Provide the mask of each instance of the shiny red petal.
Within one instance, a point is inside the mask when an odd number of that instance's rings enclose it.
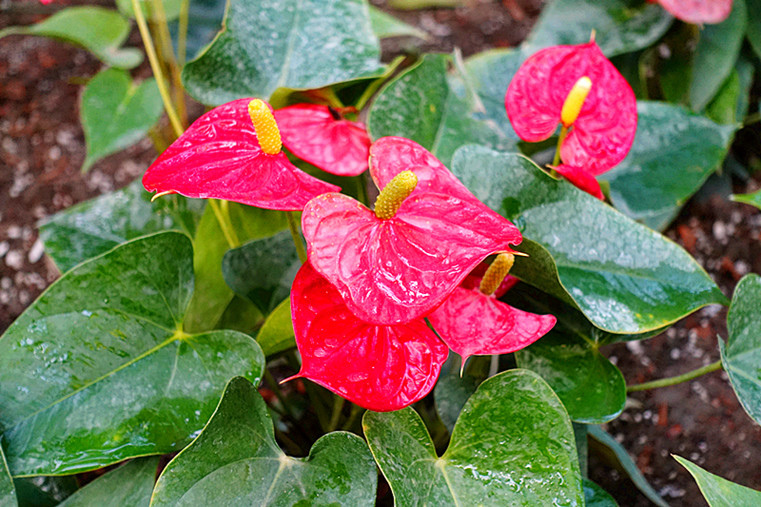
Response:
[[[240,99],[213,109],[198,119],[149,167],[143,178],[143,184],[147,191],[172,192],[179,193],[187,197],[224,199],[262,208],[282,210],[301,210],[309,200],[323,193],[336,191],[340,189],[303,172],[290,163],[283,152],[271,156],[261,151],[247,108],[251,99]]]
[[[636,98],[628,83],[602,53],[595,42],[574,46],[555,46],[539,51],[526,60],[515,75],[508,88],[505,99],[507,114],[516,133],[525,141],[536,142],[549,138],[557,129],[563,104],[569,92],[580,77],[587,76],[592,80],[592,88],[561,149],[561,153],[564,163],[583,167],[593,175],[598,175],[613,167],[627,156],[633,142],[637,123]]]
[[[713,24],[723,22],[729,15],[732,8],[732,0],[658,0],[662,7],[677,18],[688,23],[695,24]]]
[[[363,123],[343,119],[335,120],[328,107],[314,104],[298,104],[274,111],[275,117],[281,133],[283,143],[294,155],[325,171],[342,176],[355,176],[365,171],[368,167],[369,149],[371,142]]]
[[[427,317],[434,328],[448,346],[465,359],[472,355],[506,354],[522,349],[537,340],[549,331],[556,324],[556,318],[552,315],[539,315],[519,310],[499,301],[494,296],[486,296],[476,289],[457,288],[443,304]]]
[[[291,301],[293,322],[297,345],[302,358],[302,368],[298,375],[310,379],[337,394],[367,409],[378,411],[390,411],[405,407],[423,398],[435,385],[442,365],[448,356],[448,349],[421,319],[404,324],[391,326],[377,326],[363,322],[353,315],[343,303],[340,295],[333,286],[307,263],[299,271],[292,286]]]
[[[594,196],[601,200],[604,200],[604,196],[597,180],[593,175],[581,168],[571,165],[563,164],[554,168],[557,172],[563,176],[571,183],[578,188]]]
[[[397,324],[424,316],[441,303],[476,265],[488,255],[497,251],[511,251],[510,245],[521,242],[521,235],[511,223],[479,203],[432,192],[414,193],[404,201],[395,217],[387,220],[378,219],[373,212],[349,197],[337,193],[326,194],[309,202],[302,216],[302,230],[307,241],[310,263],[336,287],[350,310],[361,319],[376,324]]]

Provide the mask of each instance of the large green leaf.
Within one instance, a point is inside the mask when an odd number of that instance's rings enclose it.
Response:
[[[761,190],[752,193],[746,194],[733,194],[730,198],[734,201],[743,203],[748,204],[754,206],[759,209],[761,209]]]
[[[301,266],[291,234],[287,231],[283,231],[273,236],[252,241],[238,248],[230,250],[225,254],[222,263],[222,271],[226,282],[234,292],[249,299],[265,314],[269,312],[290,294],[290,288],[296,273]]]
[[[672,21],[671,16],[659,6],[636,0],[555,0],[547,4],[534,28],[522,47],[529,54],[546,47],[557,45],[580,44],[588,42],[594,29],[595,39],[602,50],[608,57],[643,49],[650,46],[666,32]]]
[[[148,507],[153,489],[159,458],[153,457],[133,460],[103,475],[76,492],[59,505],[59,507],[127,506],[132,507]]]
[[[611,200],[620,211],[654,229],[664,229],[678,213],[680,208],[688,199],[722,163],[727,152],[736,127],[719,125],[705,117],[693,114],[680,106],[657,102],[639,101],[637,133],[631,150],[624,161],[599,178],[609,181]]]
[[[65,41],[85,48],[109,66],[120,68],[133,68],[140,64],[143,58],[139,49],[119,47],[126,41],[130,31],[130,22],[117,12],[99,7],[82,6],[63,9],[41,22],[32,25],[21,27],[10,27],[0,31],[0,37],[13,34],[35,35],[49,37]]]
[[[269,356],[296,346],[295,337],[291,315],[290,298],[286,298],[269,314],[259,330],[256,339],[263,351],[265,355]]]
[[[373,505],[377,484],[377,472],[365,442],[355,435],[344,432],[329,433],[316,441],[307,458],[292,458],[285,455],[275,441],[272,422],[266,405],[254,386],[243,377],[231,380],[213,416],[196,440],[169,463],[159,478],[151,503],[153,507],[182,505],[187,506],[216,505],[358,505]]]
[[[689,103],[693,110],[702,111],[719,90],[722,84],[729,75],[734,67],[738,57],[747,24],[747,13],[744,0],[734,0],[729,17],[721,23],[707,25],[702,29],[693,60],[691,82],[689,92]]]
[[[10,470],[14,476],[64,474],[97,468],[135,456],[173,452],[182,448],[208,419],[227,380],[238,374],[259,381],[265,358],[251,337],[228,330],[195,335],[183,333],[181,323],[193,290],[192,247],[186,235],[170,231],[132,241],[74,268],[48,288],[9,328],[0,341],[0,427]]]
[[[129,240],[152,233],[174,228],[192,235],[204,205],[203,201],[190,199],[177,195],[163,197],[152,203],[150,194],[144,190],[139,180],[122,189],[70,207],[48,218],[40,227],[40,236],[47,252],[62,272],[66,271],[83,261],[101,254]]]
[[[422,39],[429,39],[428,34],[414,26],[408,24],[374,6],[370,5],[369,10],[370,19],[372,28],[377,37],[381,38],[385,38],[403,36],[410,36]]]
[[[138,85],[133,82],[128,72],[120,69],[107,69],[94,76],[84,89],[80,111],[86,141],[87,153],[81,170],[86,171],[97,161],[107,156],[130,146],[140,140],[159,119],[163,110],[163,104],[154,78],[148,78]]]
[[[225,281],[222,269],[222,265],[225,253],[230,249],[239,247],[243,241],[270,236],[286,227],[285,213],[279,211],[267,210],[225,201],[219,201],[218,206],[221,216],[217,216],[211,205],[207,207],[198,225],[194,239],[194,270],[196,278],[196,291],[190,305],[184,325],[188,331],[198,332],[216,328],[235,295]],[[220,220],[229,221],[229,227],[234,235],[233,244],[228,240],[220,225]]]
[[[522,370],[510,370],[484,381],[465,406],[454,428],[448,450],[439,458],[424,423],[411,407],[389,413],[365,412],[363,428],[372,452],[393,491],[396,505],[583,505],[583,493],[572,427],[564,408],[547,384],[533,372]]]
[[[484,116],[484,109],[468,91],[468,87],[462,85],[463,76],[450,76],[446,69],[452,58],[442,54],[428,54],[418,64],[408,69],[383,88],[371,106],[368,118],[368,127],[371,137],[375,139],[385,136],[401,136],[415,141],[430,151],[446,164],[450,162],[454,151],[463,144],[478,143],[498,149],[508,149],[515,146],[515,141],[499,130],[498,125]]]
[[[599,346],[609,340],[611,335],[597,328],[575,309],[546,295],[534,291],[513,289],[509,295],[515,300],[519,300],[533,312],[554,314],[558,320],[555,326],[549,333],[533,344],[515,353],[516,362],[519,366],[536,372],[551,386],[563,403],[573,421],[578,423],[599,424],[614,419],[623,411],[626,398],[626,385],[621,371],[599,352]]]
[[[14,484],[9,472],[2,448],[0,445],[0,507],[17,507],[18,503]]]
[[[686,459],[676,455],[672,455],[694,478],[707,502],[712,507],[756,507],[761,504],[761,492],[752,489],[735,483],[708,472],[695,464]]]
[[[758,310],[761,306],[761,277],[755,274],[749,274],[742,278],[735,290],[727,318],[728,336],[727,344],[719,340],[722,362],[732,385],[743,407],[750,416],[761,424],[761,315]]]
[[[455,153],[452,170],[479,199],[521,227],[525,238],[520,248],[528,253],[530,257],[516,259],[514,270],[516,276],[541,289],[576,305],[595,326],[613,333],[638,334],[663,327],[708,304],[725,302],[726,298],[702,268],[679,246],[657,233],[635,222],[598,200],[563,181],[555,180],[522,155],[500,153],[481,146],[466,146]]]
[[[183,81],[189,93],[203,103],[217,105],[245,96],[268,98],[278,88],[301,89],[314,89],[349,80],[373,77],[383,73],[378,42],[372,31],[367,3],[363,0],[230,0],[223,28],[209,47],[196,59],[185,66],[182,73]]]
[[[589,438],[590,450],[593,446],[596,450],[596,454],[603,454],[603,458],[609,465],[617,467],[630,478],[635,486],[652,502],[659,507],[668,507],[668,505],[646,480],[634,461],[623,446],[613,437],[596,425],[590,425],[587,427]]]

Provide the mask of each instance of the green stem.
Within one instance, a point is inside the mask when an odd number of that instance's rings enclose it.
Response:
[[[352,403],[352,407],[348,419],[342,427],[343,430],[350,431],[354,423],[359,415],[363,413],[364,409],[358,405]]]
[[[306,263],[307,259],[307,253],[304,246],[296,221],[295,216],[295,212],[289,211],[285,211],[289,227],[297,252],[299,258],[302,263]]]
[[[189,0],[182,0],[180,8],[178,32],[178,47],[177,49],[178,53],[177,60],[179,65],[184,65],[186,59],[187,41],[187,37],[189,21]]]
[[[183,127],[172,104],[165,80],[145,18],[143,14],[142,9],[137,0],[131,0],[132,5],[135,17],[145,48],[163,103],[176,137],[179,137],[183,132]]]
[[[290,405],[287,401],[280,388],[279,385],[267,368],[265,366],[264,371],[264,378],[270,388],[273,392],[280,403],[283,407],[288,417],[292,419],[295,423],[297,419]]]
[[[220,201],[213,199],[208,199],[208,203],[211,207],[230,248],[236,248],[240,246],[240,241],[236,234],[229,217],[229,211],[227,201]]]
[[[329,432],[333,431],[338,425],[339,420],[345,403],[345,399],[339,396],[335,395],[334,398],[334,402],[330,420],[327,430]]]
[[[568,133],[568,127],[562,126],[561,130],[556,147],[556,151],[554,156],[552,165],[555,166],[559,165],[561,161],[560,150],[561,152],[561,147]],[[552,172],[553,176],[556,176],[556,172],[553,170]]]
[[[722,362],[720,358],[718,361],[702,367],[677,376],[656,380],[639,384],[630,385],[626,387],[627,392],[634,392],[670,386],[685,382],[711,372],[716,371],[722,368]]]

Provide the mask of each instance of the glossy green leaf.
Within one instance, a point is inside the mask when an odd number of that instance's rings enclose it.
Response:
[[[719,90],[722,84],[732,71],[737,60],[747,24],[747,13],[744,0],[734,0],[729,17],[723,23],[706,25],[701,31],[693,60],[689,99],[690,106],[696,111],[702,111]]]
[[[590,448],[595,444],[597,454],[605,454],[606,461],[610,462],[611,466],[616,466],[623,472],[629,476],[635,486],[652,502],[659,507],[668,507],[668,505],[652,487],[642,474],[634,461],[623,446],[616,441],[617,440],[596,425],[589,425],[587,428],[590,439]]]
[[[455,82],[462,77],[448,76],[447,68],[452,58],[442,54],[428,54],[418,64],[408,69],[383,88],[371,106],[368,118],[368,127],[371,137],[375,139],[385,136],[399,136],[414,140],[430,151],[444,163],[449,164],[454,151],[463,144],[478,143],[498,149],[508,149],[515,146],[515,139],[509,139],[506,134],[500,131],[497,125],[487,119],[477,119],[478,115],[483,116],[484,107]]]
[[[735,124],[741,124],[747,114],[750,103],[750,92],[753,82],[755,69],[754,64],[747,56],[741,53],[734,68],[706,109],[706,115],[717,123],[726,125]]]
[[[548,46],[581,44],[589,41],[593,30],[595,31],[595,39],[603,52],[609,57],[646,48],[656,42],[668,29],[672,22],[672,17],[660,6],[636,0],[554,0],[546,5],[534,28],[521,48],[529,54]]]
[[[316,441],[307,458],[292,458],[285,455],[275,441],[272,422],[266,405],[254,386],[243,377],[231,380],[213,416],[196,440],[169,463],[159,478],[151,503],[153,507],[182,505],[187,506],[216,505],[274,505],[278,506],[305,505],[373,505],[375,498],[377,483],[377,472],[365,442],[355,435],[344,432],[329,433]]]
[[[124,464],[89,483],[62,502],[58,507],[72,507],[115,506],[148,507],[153,489],[159,460],[155,457],[136,459]]]
[[[372,452],[393,492],[396,505],[583,505],[583,493],[572,428],[565,409],[546,383],[534,373],[524,370],[510,370],[484,381],[465,406],[454,428],[448,450],[439,458],[424,423],[411,407],[388,413],[366,412],[363,419],[363,428]]]
[[[16,493],[13,481],[10,475],[1,445],[0,445],[0,507],[17,507],[18,505]]]
[[[376,36],[380,38],[384,38],[404,36],[411,36],[426,40],[429,38],[428,34],[414,26],[408,24],[374,6],[370,5],[369,10],[370,18],[372,29]]]
[[[0,37],[13,34],[34,35],[49,37],[57,39],[83,47],[109,66],[128,69],[135,67],[141,63],[143,58],[142,54],[137,48],[120,48],[126,40],[130,31],[130,23],[118,12],[98,7],[70,7],[59,11],[41,22],[32,25],[20,27],[10,27],[0,31]]]
[[[192,335],[182,332],[181,323],[193,290],[192,247],[186,235],[170,231],[134,240],[74,268],[53,284],[8,329],[0,340],[0,438],[4,442],[9,468],[14,476],[66,474],[97,468],[135,456],[173,452],[182,448],[208,419],[228,378],[238,374],[259,381],[264,361],[261,350],[250,336],[228,330]]]
[[[702,468],[686,459],[672,454],[672,455],[693,477],[710,507],[755,507],[761,504],[761,492],[735,483],[721,477],[708,472]]]
[[[536,313],[550,313],[559,319],[554,328],[546,335],[528,347],[516,352],[515,357],[518,366],[538,373],[552,388],[561,400],[573,421],[578,423],[599,424],[614,419],[623,411],[626,398],[626,384],[621,371],[599,352],[599,347],[610,335],[598,329],[579,312],[567,305],[544,295],[537,297],[536,293],[523,293],[514,295]]]
[[[80,112],[86,141],[87,153],[81,171],[88,171],[94,163],[109,155],[131,146],[144,137],[159,119],[163,111],[163,105],[155,79],[149,78],[138,84],[132,81],[128,72],[120,69],[106,69],[91,79],[83,91]]]
[[[748,204],[754,206],[759,209],[761,209],[761,190],[752,193],[746,194],[734,194],[730,197],[733,201]]]
[[[583,481],[583,487],[586,507],[617,507],[618,505],[616,501],[602,488],[591,480],[585,478]]]
[[[759,59],[761,57],[761,0],[745,0],[747,9],[748,19],[746,34],[748,41]]]
[[[442,422],[451,434],[458,418],[467,401],[481,383],[488,377],[490,358],[486,357],[474,356],[467,362],[465,370],[460,374],[461,358],[456,354],[450,354],[440,373],[434,392],[436,410]]]
[[[222,268],[224,256],[229,249],[237,247],[245,241],[270,236],[286,227],[285,213],[279,211],[267,210],[230,202],[219,201],[219,208],[222,216],[218,217],[211,206],[207,207],[198,225],[194,241],[194,271],[196,279],[196,290],[190,304],[184,324],[185,329],[191,332],[198,332],[216,328],[219,324],[221,318],[235,295],[225,281]],[[229,220],[236,244],[230,245],[220,225],[219,219]]]
[[[522,229],[524,240],[519,249],[529,253],[529,258],[516,258],[514,274],[527,282],[568,302],[573,302],[595,326],[613,333],[638,334],[663,327],[708,304],[725,302],[726,298],[702,268],[679,246],[657,233],[635,222],[598,200],[563,181],[555,180],[528,159],[520,155],[499,153],[481,146],[467,146],[456,152],[452,166],[453,172],[482,201],[514,222]]]
[[[599,178],[610,183],[610,199],[620,211],[654,229],[663,230],[678,213],[680,208],[702,185],[713,172],[720,167],[728,151],[736,126],[722,126],[703,116],[695,115],[680,106],[657,102],[638,101],[638,123],[634,143],[627,157],[617,166]]]
[[[230,250],[225,254],[222,263],[222,270],[226,283],[236,293],[249,299],[265,314],[273,310],[281,301],[289,296],[292,283],[296,273],[301,266],[291,234],[286,230],[273,236],[252,241],[238,248]]]
[[[256,339],[263,351],[265,355],[269,356],[296,346],[295,337],[291,315],[290,298],[286,298],[268,315],[257,335]]]
[[[728,338],[726,345],[719,339],[719,344],[723,366],[742,406],[751,417],[761,424],[761,315],[758,310],[761,306],[761,277],[755,274],[749,274],[742,278],[735,290],[727,318]]]
[[[151,203],[151,194],[145,191],[139,180],[122,189],[70,207],[48,218],[40,227],[40,237],[44,244],[46,252],[54,261],[60,270],[65,272],[81,262],[101,254],[129,240],[152,233],[170,229],[177,229],[192,235],[203,208],[203,201],[187,199],[178,195],[164,197]]]
[[[161,4],[163,9],[163,17],[156,12],[154,0],[137,0],[140,6],[144,16],[148,19],[156,19],[157,21],[162,18],[168,21],[174,20],[179,16],[183,0],[161,0]],[[117,7],[121,13],[130,18],[135,18],[132,0],[116,0]]]
[[[367,3],[362,0],[231,0],[222,30],[208,48],[196,59],[185,66],[182,73],[183,81],[189,93],[205,104],[218,105],[241,97],[252,96],[268,99],[277,88],[314,89],[349,80],[374,77],[383,73],[378,42],[372,31]]]

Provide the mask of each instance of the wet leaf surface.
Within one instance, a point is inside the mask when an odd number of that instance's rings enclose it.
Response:
[[[694,194],[714,171],[720,167],[726,155],[735,130],[735,126],[722,126],[703,116],[694,114],[680,106],[656,102],[638,101],[639,117],[635,139],[628,156],[617,166],[599,178],[610,182],[610,199],[620,211],[654,229],[662,230],[670,223],[690,196]]]
[[[546,6],[528,38],[523,44],[522,48],[528,55],[547,46],[583,44],[589,41],[592,31],[595,30],[595,39],[604,53],[609,57],[630,52],[649,47],[663,35],[672,23],[672,17],[659,6],[634,0],[555,0]]]
[[[137,48],[121,48],[122,44],[126,41],[130,31],[130,22],[116,11],[98,7],[81,6],[66,8],[38,23],[21,27],[10,27],[0,31],[0,37],[13,34],[34,35],[50,37],[74,44],[85,48],[106,64],[113,67],[129,69],[135,67],[141,63],[143,56]]]
[[[217,105],[245,96],[250,96],[268,99],[277,88],[312,89],[354,79],[375,77],[383,73],[384,67],[379,61],[380,51],[377,38],[372,31],[367,3],[359,0],[231,0],[223,28],[209,47],[183,69],[183,82],[189,93],[204,104]]]
[[[746,412],[757,422],[761,423],[761,316],[758,311],[761,306],[761,277],[755,274],[749,274],[742,278],[735,290],[727,319],[728,335],[726,346],[723,340],[719,340],[722,362],[737,396]]]
[[[547,384],[534,373],[524,370],[512,370],[485,380],[466,404],[455,426],[448,450],[439,458],[423,422],[414,410],[409,408],[389,413],[367,412],[363,419],[363,428],[374,456],[393,491],[396,505],[583,505],[582,487],[572,427],[564,408]]]
[[[612,333],[642,333],[662,327],[708,304],[725,302],[726,298],[701,267],[682,248],[655,232],[631,220],[600,201],[565,182],[553,179],[525,157],[513,154],[502,154],[483,147],[470,146],[461,149],[454,158],[453,171],[473,193],[485,203],[519,225],[525,237],[519,249],[530,254],[528,258],[517,258],[512,273],[521,279],[577,306],[594,325]]]
[[[334,432],[323,436],[315,442],[307,458],[291,458],[282,452],[275,441],[272,421],[263,400],[249,381],[241,377],[231,380],[212,418],[196,440],[169,463],[158,481],[151,506],[158,507],[172,505],[372,505],[375,500],[377,481],[376,467],[364,441],[355,435],[344,432]]]
[[[264,359],[260,349],[249,336],[229,330],[188,336],[179,330],[193,290],[192,251],[190,241],[182,233],[166,232],[135,240],[76,267],[57,281],[11,325],[0,341],[0,426],[11,473],[16,476],[72,473],[97,468],[135,456],[166,453],[181,449],[207,420],[227,380],[238,373],[258,382]]]
[[[87,153],[82,170],[87,171],[96,162],[104,157],[128,147],[143,138],[151,127],[155,125],[164,110],[155,79],[150,78],[138,83],[133,82],[127,71],[112,68],[104,70],[91,79],[83,91],[80,111],[87,147]]]
[[[695,464],[679,456],[671,454],[693,477],[697,483],[703,495],[711,507],[753,507],[761,504],[761,492],[752,489],[730,481],[708,472]]]
[[[86,507],[111,505],[116,506],[147,507],[149,506],[159,462],[159,458],[152,457],[148,458],[138,458],[120,466],[99,477],[74,493],[58,506],[60,507]]]
[[[501,131],[497,125],[485,118],[485,109],[473,99],[457,80],[448,74],[447,67],[452,59],[447,55],[433,54],[424,56],[420,63],[408,69],[384,87],[374,101],[368,115],[368,130],[373,141],[385,136],[401,136],[415,141],[430,151],[445,164],[449,164],[453,153],[460,146],[470,143],[478,143],[498,149],[514,148],[516,139]]]
[[[17,507],[18,505],[16,493],[13,481],[8,470],[3,451],[0,445],[0,507]]]

